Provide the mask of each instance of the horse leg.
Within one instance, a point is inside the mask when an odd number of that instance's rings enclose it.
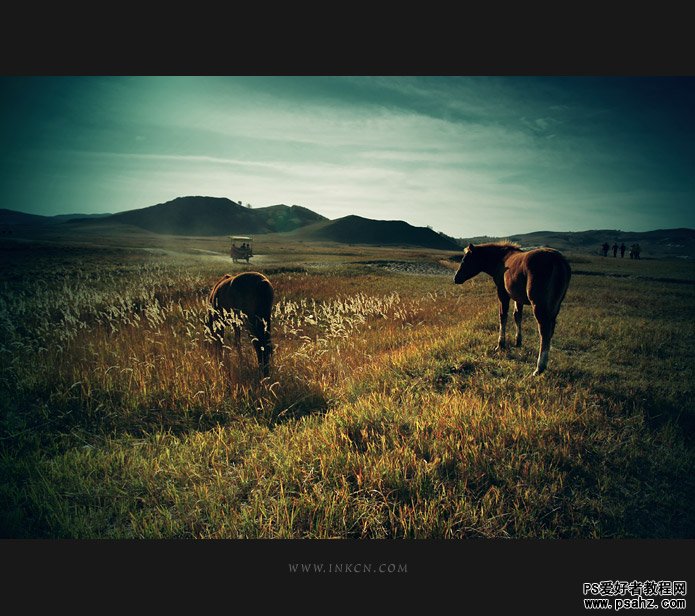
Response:
[[[544,372],[547,367],[551,340],[554,330],[556,317],[550,315],[548,311],[536,305],[533,306],[534,315],[537,321],[540,339],[540,344],[536,370],[532,375],[537,376]]]
[[[270,339],[270,329],[269,322],[260,317],[256,317],[255,322],[253,344],[257,357],[259,368],[264,377],[269,377],[269,362],[272,351],[272,345]]]
[[[268,354],[265,345],[262,341],[257,338],[253,338],[253,345],[256,353],[259,369],[263,377],[267,377],[269,374],[269,367],[267,355]]]
[[[236,321],[233,325],[235,347],[240,357],[241,355],[241,327]]]
[[[514,319],[516,327],[516,339],[515,343],[517,347],[521,347],[522,343],[522,326],[523,306],[522,302],[515,301]]]
[[[505,293],[498,293],[499,303],[499,331],[498,344],[495,350],[504,350],[506,347],[506,325],[508,316],[510,297]]]

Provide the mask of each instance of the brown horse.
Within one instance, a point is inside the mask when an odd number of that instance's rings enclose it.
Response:
[[[502,242],[476,245],[469,244],[454,279],[454,284],[460,284],[482,272],[489,274],[496,284],[499,303],[499,336],[497,350],[506,348],[505,332],[510,300],[515,301],[516,347],[521,346],[522,339],[521,328],[523,306],[530,304],[537,322],[540,336],[540,346],[535,375],[541,374],[547,367],[549,349],[559,311],[570,281],[571,269],[565,257],[555,249],[541,248],[525,252],[515,243]]]
[[[274,297],[274,290],[269,280],[262,274],[255,272],[244,272],[234,276],[226,274],[215,284],[209,296],[209,303],[206,327],[207,331],[214,341],[217,352],[221,354],[225,325],[231,324],[234,330],[237,349],[241,350],[241,330],[244,325],[251,335],[259,366],[264,376],[268,376],[270,359],[273,349],[270,335],[271,315]]]

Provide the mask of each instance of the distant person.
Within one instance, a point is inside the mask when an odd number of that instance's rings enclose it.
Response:
[[[606,257],[608,253],[609,247],[609,245],[606,241],[602,246],[602,252],[604,257]]]
[[[620,249],[621,257],[622,258],[624,258],[624,254],[625,254],[626,247],[624,243],[621,243]]]
[[[640,259],[640,254],[641,248],[639,244],[637,243],[635,246],[634,250],[635,252],[635,259]]]
[[[612,247],[614,258],[618,257],[617,256],[618,247],[617,243],[618,242],[614,243],[613,247]]]

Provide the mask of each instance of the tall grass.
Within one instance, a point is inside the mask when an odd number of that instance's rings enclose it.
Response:
[[[270,378],[261,379],[249,343],[216,359],[202,329],[207,292],[224,268],[203,259],[104,254],[86,264],[77,256],[58,272],[38,259],[14,263],[0,295],[1,521],[5,537],[447,537],[693,537],[695,526],[690,505],[695,497],[693,442],[693,285],[663,281],[670,277],[694,280],[688,265],[657,263],[652,280],[576,274],[560,314],[547,375],[530,379],[539,342],[531,314],[524,318],[525,347],[494,353],[497,323],[494,286],[482,277],[455,288],[448,276],[416,276],[353,263],[332,262],[315,269],[270,263],[264,268],[277,290],[271,325],[276,349]],[[579,267],[600,273],[601,259],[587,257]]]

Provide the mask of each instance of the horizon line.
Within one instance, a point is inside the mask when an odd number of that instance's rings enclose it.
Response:
[[[350,214],[332,219],[299,204],[288,205],[283,202],[269,205],[257,206],[248,209],[257,210],[280,205],[287,207],[298,206],[323,216],[329,221],[335,221],[351,216],[355,216],[374,221],[387,222],[403,222],[417,228],[429,228],[435,232],[454,239],[487,238],[499,239],[511,237],[517,235],[529,235],[541,233],[578,233],[601,232],[606,233],[610,232],[619,233],[648,233],[660,231],[686,230],[695,232],[695,227],[674,227],[654,228],[642,231],[621,229],[607,229],[589,228],[575,231],[543,229],[525,232],[521,232],[493,235],[487,233],[458,237],[434,230],[431,226],[419,227],[401,219],[380,219],[370,218],[356,214]],[[5,208],[0,208],[0,212],[11,212],[48,219],[69,216],[80,216],[85,218],[106,217],[141,210],[160,205],[165,205],[179,199],[193,197],[225,199],[241,207],[245,207],[239,202],[233,200],[228,197],[222,197],[207,195],[186,195],[179,197],[175,197],[167,201],[148,206],[115,212],[86,214],[79,212],[72,212],[57,214],[36,214],[17,209]]]

